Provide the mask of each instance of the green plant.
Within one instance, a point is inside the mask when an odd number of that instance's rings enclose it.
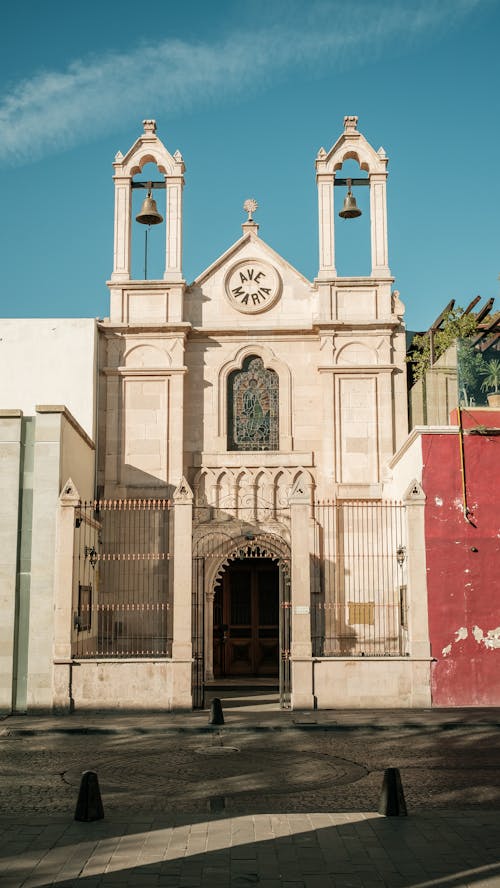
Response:
[[[492,390],[495,394],[499,392],[500,388],[500,360],[493,358],[486,362],[484,369],[480,370],[480,374],[485,377],[481,385],[481,390],[487,392]]]
[[[481,400],[480,387],[480,379],[485,367],[485,359],[480,351],[474,347],[470,339],[462,339],[457,341],[457,359],[458,381],[460,397],[460,403],[464,406],[471,406]]]
[[[468,337],[475,331],[477,323],[474,315],[464,313],[462,308],[456,307],[449,312],[445,317],[440,328],[433,333],[434,360],[440,357],[456,340]],[[430,333],[415,334],[411,344],[411,351],[406,360],[411,364],[414,381],[420,379],[431,366],[431,344]]]

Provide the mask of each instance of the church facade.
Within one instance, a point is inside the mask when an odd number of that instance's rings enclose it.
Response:
[[[321,148],[316,159],[319,231],[319,269],[311,282],[260,238],[255,201],[247,200],[241,238],[188,286],[182,270],[182,201],[185,167],[180,153],[169,154],[150,119],[129,152],[115,156],[114,264],[110,282],[110,314],[96,326],[95,441],[79,431],[87,465],[93,465],[93,484],[75,480],[83,456],[66,460],[54,516],[54,570],[45,601],[55,616],[45,620],[45,674],[27,695],[27,708],[152,708],[175,710],[202,705],[204,688],[214,682],[277,682],[283,707],[429,706],[430,667],[421,486],[408,472],[399,485],[389,464],[408,436],[404,310],[388,265],[386,186],[388,158],[382,148],[376,151],[358,130],[356,117],[345,117],[343,131],[329,152]],[[370,196],[372,273],[365,277],[339,277],[335,265],[335,190],[344,161],[355,158]],[[141,171],[153,162],[160,178],[151,187],[165,190],[165,269],[162,280],[134,279],[130,271],[133,188],[148,188]],[[62,420],[77,434],[79,424],[66,410]]]

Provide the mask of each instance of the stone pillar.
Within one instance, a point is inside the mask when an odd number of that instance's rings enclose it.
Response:
[[[55,564],[54,583],[54,624],[53,669],[52,685],[53,691],[53,709],[57,712],[73,712],[72,685],[72,623],[74,579],[73,575],[75,536],[75,512],[80,503],[80,496],[72,480],[68,479],[59,498],[56,521]]]
[[[114,259],[111,280],[129,280],[131,268],[131,176],[114,176],[115,188],[114,242]]]
[[[334,187],[334,174],[330,173],[317,173],[318,197],[319,246],[319,277],[336,277],[335,260],[334,217],[334,203],[333,199]]]
[[[173,572],[172,593],[173,625],[172,658],[172,697],[170,703],[172,710],[190,710],[192,706],[192,584],[192,521],[193,493],[184,477],[174,493],[174,510],[172,544],[172,568]]]
[[[390,275],[388,260],[387,217],[386,183],[387,173],[371,173],[370,178],[370,209],[371,237],[372,277],[386,277]]]
[[[33,526],[31,550],[31,587],[29,603],[29,633],[27,699],[27,711],[51,710],[53,698],[52,681],[53,657],[53,602],[55,555],[56,514],[60,490],[62,419],[64,408],[56,405],[36,406],[37,415],[35,430],[33,483]]]
[[[410,654],[412,658],[430,659],[430,651],[428,612],[426,558],[425,537],[425,494],[419,482],[414,480],[407,490],[403,499],[406,507],[407,520],[408,560],[407,571],[408,585],[407,594],[409,606],[408,620],[409,624]]]
[[[10,713],[13,701],[13,695],[16,619],[16,586],[18,554],[18,532],[21,473],[22,410],[0,410],[0,454],[2,465],[0,480],[0,655],[0,713]]]
[[[173,278],[177,280],[182,279],[182,204],[183,176],[165,178],[167,191],[166,210],[167,217],[166,222],[166,259],[164,279],[169,280]]]
[[[310,602],[311,598],[311,489],[302,476],[295,485],[290,499],[291,519],[291,598],[292,608],[291,661],[292,683],[291,703],[292,709],[314,709]]]

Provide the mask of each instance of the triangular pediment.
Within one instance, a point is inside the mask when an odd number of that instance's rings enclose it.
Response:
[[[209,329],[233,330],[245,327],[254,334],[257,329],[310,326],[315,311],[316,287],[257,235],[258,227],[255,223],[244,223],[242,237],[205,269],[185,291],[185,318],[195,327]]]
[[[300,280],[307,288],[311,288],[312,284],[307,278],[263,240],[252,232],[244,234],[198,276],[189,287],[201,286],[206,283],[223,269],[231,267],[234,263],[247,258],[266,258],[271,263],[286,269]]]

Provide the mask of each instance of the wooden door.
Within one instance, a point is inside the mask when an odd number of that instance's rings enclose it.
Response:
[[[279,570],[277,564],[270,559],[246,559],[230,564],[224,573],[221,586],[217,589],[214,604],[214,672],[216,676],[237,677],[261,676],[268,677],[277,676],[279,659]]]

